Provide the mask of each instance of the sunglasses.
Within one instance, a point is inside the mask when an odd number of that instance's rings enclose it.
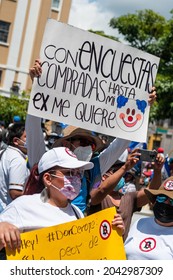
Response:
[[[156,197],[156,201],[160,203],[163,203],[169,199],[169,201],[172,207],[173,205],[173,199],[170,198],[165,195],[159,195]]]
[[[84,170],[80,169],[81,170],[77,169],[65,169],[67,168],[63,169],[64,168],[57,170],[55,170],[61,172],[63,175],[71,177],[76,176],[80,177],[81,179],[84,175]],[[55,174],[51,174],[50,172],[51,175],[56,177]]]

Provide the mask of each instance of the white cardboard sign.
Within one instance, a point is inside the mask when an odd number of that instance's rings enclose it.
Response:
[[[159,63],[159,58],[126,45],[104,37],[64,24],[50,18],[47,22],[40,51],[40,58],[42,65],[43,72],[41,76],[35,80],[32,89],[28,110],[28,114],[59,122],[77,126],[82,128],[121,138],[141,142],[146,142],[149,114],[148,95],[155,81]]]

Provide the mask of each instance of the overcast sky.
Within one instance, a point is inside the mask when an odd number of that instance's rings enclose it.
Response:
[[[173,0],[72,0],[72,5],[69,19],[68,23],[76,27],[86,30],[91,29],[96,30],[100,30],[104,31],[108,35],[118,36],[115,30],[109,27],[109,22],[111,18],[116,17],[130,13],[134,13],[139,10],[150,9],[163,16],[167,19],[171,18],[170,10],[173,9]]]

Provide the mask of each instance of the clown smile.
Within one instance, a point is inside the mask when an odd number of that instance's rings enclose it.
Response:
[[[122,118],[122,120],[125,125],[125,126],[129,127],[133,127],[137,124],[138,120],[137,118],[136,121],[130,123],[124,120],[126,119]]]

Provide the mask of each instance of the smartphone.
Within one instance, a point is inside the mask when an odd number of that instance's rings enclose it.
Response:
[[[157,154],[157,151],[148,150],[140,149],[139,148],[139,153],[141,154],[139,158],[140,158],[141,161],[151,162],[155,162]]]

